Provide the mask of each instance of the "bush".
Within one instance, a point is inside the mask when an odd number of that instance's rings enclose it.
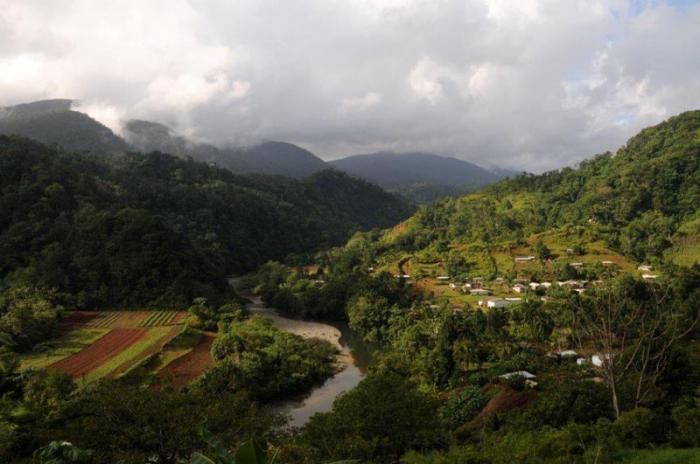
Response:
[[[659,420],[655,413],[649,409],[645,408],[638,408],[624,413],[615,421],[615,429],[620,439],[625,446],[636,448],[646,448],[656,443],[662,442],[665,437],[665,432],[662,428]]]
[[[475,417],[484,407],[488,401],[488,398],[482,394],[479,388],[475,386],[468,386],[459,391],[455,391],[443,406],[440,411],[441,416],[450,428],[455,428],[466,423]]]

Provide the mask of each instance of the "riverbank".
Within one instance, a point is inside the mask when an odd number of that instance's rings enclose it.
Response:
[[[340,372],[345,369],[353,363],[352,353],[347,345],[341,342],[342,336],[342,332],[337,328],[331,325],[324,323],[287,318],[278,314],[276,310],[272,308],[266,307],[259,297],[248,294],[244,296],[252,302],[246,308],[253,314],[258,314],[270,319],[275,327],[281,330],[306,338],[318,338],[329,342],[340,351],[336,358],[336,371]]]

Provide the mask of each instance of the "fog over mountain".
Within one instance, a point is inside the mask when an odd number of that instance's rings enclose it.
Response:
[[[216,144],[251,145],[262,140],[285,140],[301,146],[325,159],[384,150],[451,154],[473,162],[534,172],[574,163],[593,153],[614,149],[643,126],[659,122],[676,113],[700,105],[700,48],[688,45],[700,43],[700,5],[686,0],[583,0],[571,3],[558,0],[442,0],[437,2],[416,0],[348,1],[306,0],[291,2],[240,0],[235,2],[170,0],[102,2],[0,1],[0,106],[48,98],[76,98],[81,109],[120,134],[125,120],[138,119],[162,122],[190,139]]]

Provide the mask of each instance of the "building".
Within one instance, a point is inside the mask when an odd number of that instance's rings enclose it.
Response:
[[[507,380],[516,377],[521,377],[527,380],[536,378],[536,375],[533,374],[527,371],[514,371],[516,372],[512,372],[504,374],[500,376],[499,377]]]
[[[570,266],[575,268],[579,268],[584,266],[584,263],[582,262],[574,262],[570,263]]]
[[[597,367],[603,367],[605,361],[610,361],[613,357],[614,356],[610,353],[604,354],[600,353],[592,356],[591,359],[592,364]]]
[[[448,276],[438,276],[436,279],[436,280],[441,281],[447,281],[451,278]]]
[[[478,303],[479,306],[484,306],[491,309],[502,308],[506,307],[514,303],[514,302],[501,298],[492,298],[490,299],[480,300]]]
[[[536,259],[535,256],[520,256],[514,258],[515,262],[530,262],[535,260]]]
[[[607,260],[604,260],[600,262],[605,266],[610,266],[614,264],[612,261]]]
[[[563,358],[568,357],[573,357],[578,355],[578,353],[576,351],[572,350],[565,350],[559,352],[558,355]]]
[[[492,292],[486,289],[480,288],[473,288],[475,289],[470,289],[469,292],[472,295],[479,296],[488,295],[492,295]]]
[[[640,271],[649,272],[653,270],[653,267],[650,265],[646,264],[642,264],[637,267],[637,269]]]
[[[527,289],[528,288],[524,285],[520,284],[515,284],[512,288],[513,291],[517,293],[524,293]]]
[[[656,280],[658,277],[658,275],[648,274],[643,274],[642,277],[645,280]]]

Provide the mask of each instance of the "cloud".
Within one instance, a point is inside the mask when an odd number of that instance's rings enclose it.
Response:
[[[434,151],[488,164],[538,171],[571,164],[593,154],[618,147],[637,130],[681,111],[700,107],[700,48],[689,46],[700,42],[700,4],[686,1],[680,8],[661,0],[564,0],[298,0],[290,3],[271,0],[214,0],[88,1],[0,0],[0,105],[56,97],[79,99],[82,109],[118,131],[121,119],[132,117],[158,120],[189,136],[218,143],[248,143],[265,138],[296,142],[327,158],[379,149]]]
[[[345,98],[341,101],[339,111],[342,113],[352,113],[365,111],[375,106],[380,103],[382,99],[382,94],[375,92],[370,92],[360,97],[349,97]]]

